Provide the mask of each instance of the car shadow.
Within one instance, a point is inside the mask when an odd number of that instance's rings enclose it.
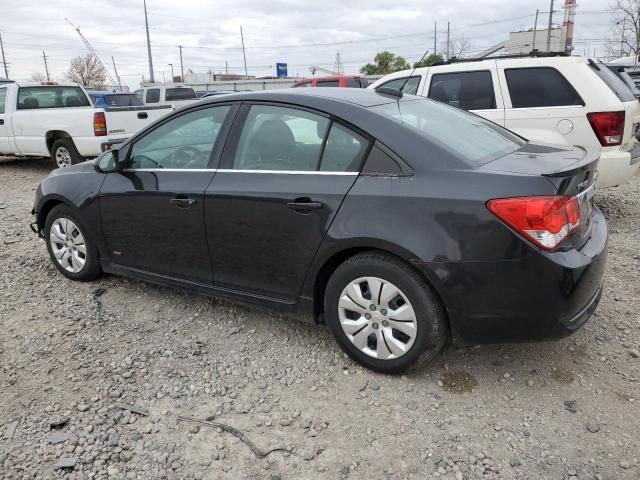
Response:
[[[4,157],[0,156],[0,168],[5,167],[10,167],[19,169],[40,171],[43,173],[47,173],[53,169],[50,158],[44,157]]]

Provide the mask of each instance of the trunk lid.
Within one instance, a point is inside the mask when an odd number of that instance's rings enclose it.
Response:
[[[600,153],[593,150],[587,150],[581,147],[568,147],[537,143],[528,143],[517,151],[488,163],[479,168],[482,170],[545,177],[555,186],[555,194],[565,196],[577,198],[580,208],[580,224],[573,232],[567,242],[579,247],[589,236],[591,226],[593,203],[597,178],[597,169]]]

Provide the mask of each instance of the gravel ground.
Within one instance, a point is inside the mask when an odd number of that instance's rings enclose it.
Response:
[[[324,327],[307,325],[267,311],[110,276],[88,284],[68,282],[50,263],[44,244],[28,228],[35,187],[51,168],[46,160],[0,159],[0,477],[10,479],[102,478],[151,479],[426,479],[640,479],[640,229],[640,177],[626,186],[599,193],[595,201],[608,217],[611,232],[605,294],[594,318],[573,337],[552,343],[447,349],[429,365],[419,365],[402,376],[384,376],[362,369],[342,354]],[[285,448],[260,459],[242,440],[215,426],[185,422],[181,415],[234,426],[260,449]]]

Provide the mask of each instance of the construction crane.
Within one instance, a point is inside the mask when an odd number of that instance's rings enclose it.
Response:
[[[107,76],[110,85],[115,86],[122,87],[119,81],[117,82],[113,77],[106,66],[105,62],[103,61],[98,53],[85,36],[81,33],[80,28],[75,26],[68,18],[64,19],[75,29],[82,40],[84,44],[89,51],[98,61],[102,66]]]
[[[340,74],[332,70],[327,69],[317,66],[313,66],[313,65],[309,67],[309,71],[315,76],[316,72],[318,72],[325,73],[329,75],[334,76],[340,75]]]

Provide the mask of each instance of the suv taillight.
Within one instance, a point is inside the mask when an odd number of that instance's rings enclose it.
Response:
[[[96,112],[93,119],[94,125],[94,136],[106,136],[107,134],[106,120],[104,112]]]
[[[602,146],[616,146],[621,144],[623,139],[625,119],[625,111],[617,111],[615,112],[604,112],[588,113],[587,117],[596,135]]]
[[[580,223],[580,207],[577,197],[559,196],[532,196],[489,200],[487,208],[501,220],[536,245],[545,250],[551,250],[558,246]]]

